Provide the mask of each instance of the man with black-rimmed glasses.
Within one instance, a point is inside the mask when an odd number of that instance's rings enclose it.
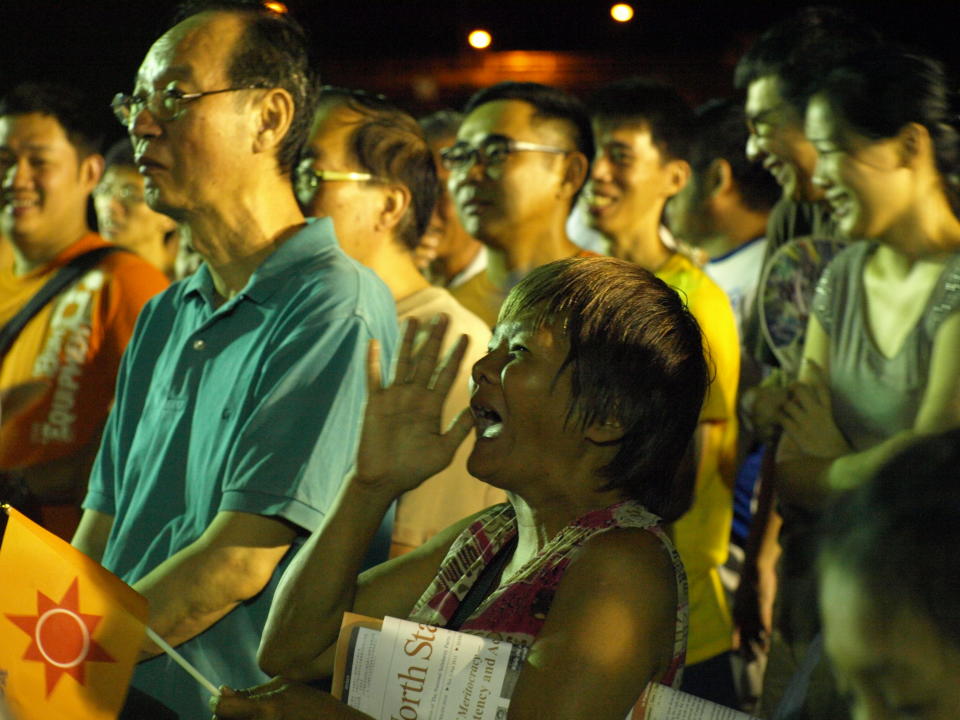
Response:
[[[150,627],[216,682],[240,688],[267,680],[256,664],[256,651],[276,581],[300,538],[318,526],[353,459],[365,394],[364,359],[369,340],[376,337],[391,356],[396,334],[393,302],[381,281],[338,249],[329,220],[306,222],[295,200],[291,176],[313,114],[313,86],[303,31],[292,19],[254,4],[217,3],[212,10],[190,13],[155,42],[140,67],[132,95],[118,95],[112,107],[130,133],[148,204],[187,227],[204,266],[146,306],[122,364],[116,402],[91,479],[74,545],[104,564],[150,600]],[[147,640],[132,684],[187,718],[208,718],[206,691]]]
[[[534,83],[505,82],[477,92],[468,102],[455,144],[441,152],[444,165],[450,172],[448,184],[464,229],[489,248],[487,270],[451,291],[456,299],[490,325],[495,324],[501,303],[512,286],[535,267],[584,252],[569,239],[564,225],[586,177],[593,148],[589,119],[580,101],[558,89]]]

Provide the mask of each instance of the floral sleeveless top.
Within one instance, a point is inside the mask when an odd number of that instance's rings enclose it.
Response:
[[[460,627],[460,631],[526,646],[532,645],[546,620],[554,595],[566,569],[584,544],[597,535],[616,528],[641,528],[653,533],[662,543],[673,564],[677,585],[678,604],[676,610],[674,653],[669,667],[657,682],[679,688],[686,647],[688,616],[686,576],[679,556],[660,525],[660,519],[635,502],[625,501],[603,509],[589,512],[565,527],[505,585],[495,589]],[[431,625],[445,627],[473,585],[500,550],[516,537],[517,529],[513,508],[507,503],[488,508],[456,539],[443,561],[436,577],[415,605],[408,619]]]

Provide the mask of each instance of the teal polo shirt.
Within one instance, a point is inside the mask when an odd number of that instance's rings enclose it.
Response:
[[[241,293],[219,307],[207,266],[150,301],[143,309],[121,365],[114,408],[110,414],[83,506],[115,516],[102,564],[131,584],[200,537],[219,511],[238,511],[282,518],[308,532],[317,528],[354,461],[365,399],[365,357],[369,340],[376,337],[383,345],[386,369],[392,359],[397,341],[396,310],[388,289],[373,273],[346,256],[338,247],[330,220],[314,220],[284,243],[258,267]],[[267,680],[256,664],[256,651],[277,580],[293,553],[289,553],[266,589],[178,649],[212,682],[245,688]],[[207,692],[164,655],[139,665],[132,684],[170,706],[185,718],[208,718]]]

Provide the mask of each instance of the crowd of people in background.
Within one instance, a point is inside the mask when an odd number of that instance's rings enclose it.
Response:
[[[940,62],[887,42],[869,23],[835,7],[806,7],[764,32],[737,64],[734,83],[743,95],[689,106],[682,91],[648,75],[620,79],[583,98],[541,84],[508,81],[478,90],[463,108],[415,118],[380,94],[319,84],[305,32],[289,14],[241,0],[187,4],[147,53],[129,94],[117,94],[112,107],[126,134],[105,152],[81,91],[46,82],[17,85],[0,99],[0,501],[10,503],[118,575],[150,601],[150,627],[224,689],[214,706],[221,718],[359,717],[325,691],[343,611],[395,616],[530,646],[508,717],[623,719],[650,682],[771,719],[960,718],[960,502],[960,176],[960,138],[953,89]],[[122,718],[209,717],[208,695],[151,641],[146,640]]]

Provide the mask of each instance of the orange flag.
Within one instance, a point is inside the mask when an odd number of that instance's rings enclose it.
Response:
[[[146,599],[90,558],[6,505],[8,520],[0,551],[0,702],[5,701],[17,720],[45,720],[53,718],[115,719],[121,708],[144,636],[148,612]]]

